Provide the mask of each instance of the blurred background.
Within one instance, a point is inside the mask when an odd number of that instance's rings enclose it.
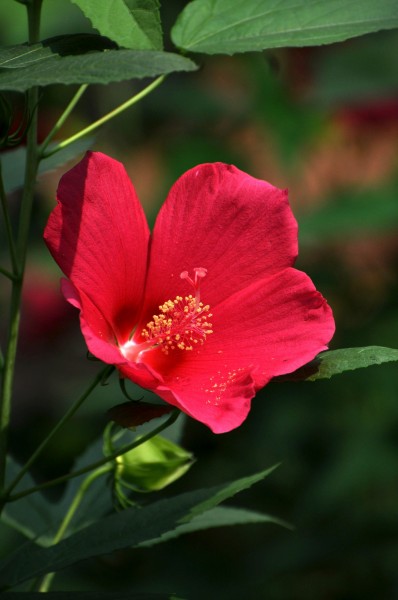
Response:
[[[297,267],[307,272],[334,309],[337,331],[330,348],[370,345],[398,347],[398,31],[389,31],[319,48],[292,49],[227,57],[196,57],[201,67],[197,73],[172,75],[156,92],[100,130],[92,145],[124,163],[152,224],[171,184],[187,169],[201,162],[225,161],[289,191],[292,207],[300,225],[300,254]],[[272,383],[256,396],[248,420],[233,433],[216,436],[199,424],[187,419],[181,443],[198,458],[192,470],[163,494],[176,493],[237,478],[280,462],[279,468],[265,481],[237,497],[232,503],[272,514],[293,524],[293,531],[274,525],[253,525],[205,531],[148,549],[122,552],[87,562],[57,575],[53,589],[173,592],[180,598],[348,600],[398,597],[398,371],[394,363],[349,373],[318,383]],[[98,364],[88,361],[76,313],[59,295],[59,274],[42,241],[42,231],[54,201],[58,179],[72,163],[39,179],[24,299],[11,443],[15,458],[25,460],[54,423],[98,371]],[[102,433],[107,408],[123,401],[119,388],[112,383],[95,394],[39,460],[34,473],[39,481],[64,473],[88,444]],[[74,133],[136,93],[146,82],[132,82],[90,87],[60,134],[61,138]],[[42,37],[90,30],[90,24],[68,0],[44,1]],[[25,7],[11,0],[2,0],[0,7],[0,37],[3,45],[26,41]],[[42,90],[39,133],[43,139],[75,91],[73,87],[55,86]],[[161,9],[167,49],[173,49],[167,35],[185,2],[168,0]],[[3,347],[9,292],[5,278],[0,286],[1,338]],[[23,539],[1,524],[1,544],[11,548]],[[16,114],[23,109],[23,97],[12,96]],[[10,199],[16,211],[20,197],[17,190]],[[1,255],[5,253],[4,232],[1,228]],[[130,387],[131,394],[141,396],[141,391]]]

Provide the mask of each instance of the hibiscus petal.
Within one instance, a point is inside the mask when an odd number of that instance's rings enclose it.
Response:
[[[251,400],[255,394],[255,388],[251,375],[243,369],[234,381],[230,381],[224,390],[223,386],[219,389],[213,387],[213,383],[209,381],[209,375],[197,377],[187,385],[173,385],[172,389],[161,385],[156,389],[156,393],[166,401],[180,409],[193,418],[205,424],[215,433],[226,433],[240,426],[246,418],[250,410]]]
[[[113,331],[111,327],[106,321],[101,313],[92,303],[90,299],[81,292],[80,294],[69,280],[63,278],[61,281],[61,290],[66,300],[76,308],[80,309],[80,327],[88,348],[92,355],[109,364],[114,364],[125,363],[126,361],[115,343]]]
[[[45,240],[55,260],[81,296],[86,296],[111,327],[115,336],[121,344],[127,340],[136,321],[142,301],[146,272],[149,231],[145,216],[134,189],[122,164],[100,153],[87,153],[83,160],[63,176],[58,187],[58,204],[50,216],[45,232]]]
[[[215,308],[212,315],[213,331],[199,348],[190,352],[175,350],[166,355],[157,350],[149,353],[144,360],[164,375],[164,383],[155,390],[163,399],[177,406],[196,419],[206,424],[216,433],[228,431],[241,424],[250,409],[250,398],[273,377],[290,372],[312,360],[314,356],[325,349],[334,332],[334,321],[331,309],[305,273],[289,268],[269,278],[257,281],[243,290],[236,293]]]
[[[243,366],[250,368],[257,390],[273,377],[291,372],[310,361],[320,352],[325,350],[335,331],[335,325],[332,311],[324,297],[318,292],[310,278],[304,273],[290,267],[268,279],[257,281],[245,289],[235,294],[213,310],[212,320],[214,333],[209,336],[202,347],[200,355],[206,363],[217,361],[236,369]]]
[[[186,282],[180,279],[181,271],[187,271],[191,276],[193,268],[202,267],[208,270],[203,282],[203,301],[213,306],[257,279],[266,277],[292,265],[297,255],[297,225],[289,206],[286,192],[278,189],[266,182],[254,178],[230,165],[216,163],[199,165],[185,173],[173,186],[157,218],[153,234],[145,304],[147,308],[143,316],[143,320],[151,317],[151,311],[166,300],[191,292]]]

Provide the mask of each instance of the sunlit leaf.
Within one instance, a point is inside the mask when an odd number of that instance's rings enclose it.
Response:
[[[348,348],[327,351],[320,354],[311,362],[291,374],[278,379],[315,381],[321,379],[328,379],[335,375],[340,374],[344,372],[381,364],[389,362],[394,362],[398,361],[398,349],[375,346],[370,346],[366,347]]]
[[[139,50],[162,50],[162,34],[160,22],[159,7],[157,0],[109,0],[105,2],[98,2],[98,0],[72,0],[82,11],[91,22],[93,27],[103,35],[113,40],[121,47]]]
[[[194,0],[187,5],[180,15],[172,30],[172,40],[177,47],[194,52],[231,54],[277,47],[306,46],[325,44],[341,41],[349,38],[384,29],[390,29],[398,26],[398,5],[396,0],[385,0],[378,2],[370,0],[289,0],[251,0]]]

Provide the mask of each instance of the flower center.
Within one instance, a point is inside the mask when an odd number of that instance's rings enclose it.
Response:
[[[152,317],[140,334],[153,346],[161,346],[162,351],[166,354],[175,349],[190,351],[198,344],[203,344],[207,335],[212,333],[212,324],[207,320],[213,316],[209,312],[210,306],[200,301],[200,282],[207,272],[205,268],[194,268],[194,279],[190,278],[187,271],[183,271],[180,275],[181,279],[185,279],[194,289],[195,295],[178,296],[173,300],[169,300],[159,307],[160,313]]]
[[[143,353],[158,347],[167,355],[169,351],[177,349],[191,351],[199,345],[203,344],[209,334],[213,333],[212,326],[209,320],[212,316],[209,305],[205,305],[200,299],[200,282],[208,274],[205,268],[194,268],[194,278],[189,277],[188,271],[183,271],[179,276],[193,288],[194,293],[184,296],[178,296],[173,300],[168,300],[159,306],[159,314],[154,315],[142,330],[140,334],[144,341],[140,343],[137,338],[126,343],[121,349],[122,353],[131,360],[139,360]]]

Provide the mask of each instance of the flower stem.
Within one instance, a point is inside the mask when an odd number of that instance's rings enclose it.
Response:
[[[6,269],[0,266],[0,273],[12,281],[16,281],[17,280],[17,276],[10,272]]]
[[[23,467],[18,475],[7,488],[4,495],[5,502],[7,501],[8,497],[31,466],[36,460],[51,440],[63,426],[76,412],[91,393],[101,382],[111,374],[114,369],[113,366],[108,365],[100,371],[85,391],[68,410],[30,457]]]
[[[7,200],[3,182],[1,160],[0,162],[0,198],[2,209],[6,233],[9,248],[9,252],[12,266],[13,274],[13,278],[18,272],[18,266],[14,236],[12,229]],[[6,272],[2,269],[3,275]]]
[[[99,477],[107,473],[112,469],[111,465],[106,465],[94,471],[84,479],[77,492],[53,540],[54,545],[58,543],[64,536],[86,492],[93,482]],[[52,572],[45,575],[41,581],[35,587],[40,592],[47,592],[56,573]]]
[[[158,434],[162,431],[170,426],[175,422],[181,412],[177,409],[172,412],[167,420],[152,431],[136,440],[124,447],[118,449],[114,452],[90,465],[73,472],[49,481],[45,483],[12,495],[8,497],[8,501],[12,502],[31,494],[54,486],[98,468],[112,461],[139,446]]]
[[[61,128],[67,119],[82,96],[88,87],[88,84],[81,85],[76,93],[50,132],[42,143],[39,148],[39,156],[43,157],[46,149],[48,145],[54,136]]]
[[[67,139],[61,142],[47,152],[42,153],[42,157],[46,158],[66,147],[81,138],[92,132],[102,125],[139,101],[147,95],[157,87],[164,81],[165,77],[164,74],[155,80],[140,92],[107,114],[79,132]]]
[[[0,494],[4,487],[8,436],[15,363],[19,330],[21,297],[25,262],[33,201],[33,194],[38,165],[37,146],[37,118],[38,90],[36,86],[28,90],[28,109],[31,119],[27,135],[27,142],[25,176],[24,187],[21,205],[19,227],[16,248],[16,256],[18,277],[13,283],[10,307],[10,322],[3,374],[0,402]],[[40,19],[42,0],[34,0],[27,5],[30,44],[36,43],[39,39]]]

